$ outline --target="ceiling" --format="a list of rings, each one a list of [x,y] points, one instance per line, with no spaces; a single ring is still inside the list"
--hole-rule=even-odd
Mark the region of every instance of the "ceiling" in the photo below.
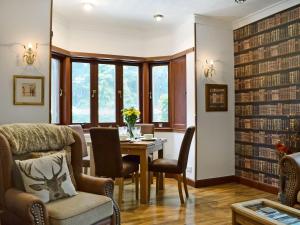
[[[235,0],[53,0],[54,4],[54,12],[61,15],[71,24],[82,24],[100,26],[104,24],[125,27],[129,26],[133,28],[141,29],[145,28],[150,29],[159,26],[175,26],[181,23],[187,18],[195,14],[210,16],[221,17],[227,20],[233,20],[237,19],[271,5],[279,2],[283,0],[248,0],[243,4],[238,4],[233,1]],[[90,1],[96,6],[93,10],[89,12],[84,11],[82,5],[82,1]],[[166,17],[160,23],[156,23],[153,19],[153,14],[162,14]]]

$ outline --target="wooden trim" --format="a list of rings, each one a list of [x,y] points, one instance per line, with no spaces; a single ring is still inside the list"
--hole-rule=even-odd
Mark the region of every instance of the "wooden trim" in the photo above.
[[[146,62],[144,62],[142,68],[142,79],[143,97],[143,105],[142,103],[143,111],[143,115],[142,113],[143,119],[143,123],[149,123],[150,121],[150,116],[149,114],[150,110],[149,105],[150,107],[150,101],[149,97],[150,93],[150,81],[149,64]]]
[[[108,60],[125,61],[142,62],[144,61],[144,58],[140,57],[130,56],[117,55],[103,54],[93,53],[75,52],[70,52],[71,57],[78,58],[84,58],[97,59]]]
[[[196,188],[205,187],[213,186],[222,184],[236,182],[236,178],[233,174],[232,176],[228,176],[215,178],[204,179],[202,180],[198,180],[195,182],[195,186]]]
[[[169,61],[183,56],[195,51],[195,47],[192,47],[180,52],[176,53],[172,55],[164,56],[147,57],[127,56],[119,55],[103,54],[95,53],[75,52],[69,51],[55,46],[51,46],[51,51],[54,53],[61,55],[69,56],[75,58],[86,58],[93,59],[110,60],[114,60],[140,62],[154,62]]]
[[[250,179],[240,177],[236,177],[237,182],[254,188],[267,192],[274,194],[277,194],[279,190],[279,189],[270,185],[257,182],[253,180],[248,180]]]
[[[70,57],[67,57],[63,59],[62,64],[62,76],[64,77],[61,81],[61,87],[63,91],[63,95],[61,97],[61,106],[62,104],[61,113],[61,123],[65,125],[70,124],[71,124],[71,106],[72,108],[71,101],[71,95],[72,97],[71,88],[71,61]]]
[[[52,69],[51,54],[52,56],[51,50],[53,34],[52,28],[53,22],[53,0],[50,0],[50,21],[49,40],[50,45],[49,46],[49,73],[48,75],[49,79],[49,83],[48,87],[49,89],[48,91],[49,95],[48,100],[49,98],[48,117],[49,122],[50,124],[52,119],[51,116],[51,79]],[[61,107],[60,108],[61,110]]]
[[[147,62],[155,62],[166,61],[170,61],[170,60],[179,58],[188,54],[192,52],[195,52],[195,47],[193,47],[188,49],[187,49],[183,51],[173,54],[174,55],[164,56],[148,57],[147,57],[143,59]]]
[[[71,56],[70,52],[66,50],[52,45],[51,48],[52,53],[54,53],[60,55]]]

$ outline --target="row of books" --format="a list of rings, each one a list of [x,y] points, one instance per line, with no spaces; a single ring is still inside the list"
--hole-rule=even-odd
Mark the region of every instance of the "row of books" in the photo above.
[[[282,85],[287,85],[300,84],[300,70],[295,70],[297,71],[285,72],[284,72],[267,76],[262,76],[254,77],[250,79],[236,79],[235,82],[235,90],[244,90],[256,88],[261,88],[274,87]]]
[[[289,134],[268,133],[267,133],[263,131],[256,132],[252,131],[243,132],[239,131],[236,131],[235,134],[236,141],[246,142],[248,143],[261,144],[274,145],[278,143],[280,141],[286,143],[288,143],[289,139]]]
[[[262,172],[274,175],[278,175],[279,173],[279,167],[278,162],[272,162],[263,160],[244,158],[245,157],[236,156],[236,167],[248,169],[260,172]]]
[[[257,35],[247,39],[240,41],[238,41],[234,42],[234,52],[237,53],[240,51],[248,50],[254,48],[259,47],[264,45],[268,45],[282,40],[286,40],[286,39],[295,37],[300,35],[300,22],[296,22],[293,24],[291,24],[285,27],[283,27],[273,30],[272,31]]]
[[[299,127],[300,123],[300,119],[273,119],[261,118],[245,119],[241,119],[237,117],[235,119],[235,127],[237,128],[252,129],[264,130],[277,131],[300,131]]]
[[[292,69],[293,68],[300,67],[300,55],[295,55],[297,56],[288,56],[271,60],[266,61],[255,64],[251,64],[242,66],[235,67],[235,78],[240,78],[259,75],[264,73],[275,72],[282,70]]]
[[[268,176],[265,174],[257,172],[251,171],[245,171],[238,169],[236,169],[236,176],[247,178],[247,179],[256,181],[257,182],[264,183],[275,187],[279,187],[279,179],[277,178],[272,177]]]
[[[294,38],[278,44],[270,46],[265,47],[261,47],[257,49],[249,51],[249,52],[235,56],[235,65],[254,62],[265,59],[273,57],[282,56],[287,54],[296,52],[300,51],[300,38]]]
[[[279,160],[279,155],[277,151],[271,148],[256,146],[246,144],[242,144],[236,143],[235,146],[236,154],[237,154],[242,157],[255,157],[264,158],[267,160]]]
[[[235,94],[236,103],[241,103],[260,102],[269,101],[290,100],[295,100],[300,98],[300,94],[299,89],[297,86],[291,86],[289,87],[276,89],[274,90],[259,89],[258,91],[253,91],[238,93]]]
[[[236,116],[255,116],[259,115],[264,116],[278,116],[282,115],[291,116],[300,115],[300,104],[296,103],[297,104],[287,104],[277,103],[279,104],[275,104],[255,105],[237,105],[235,106],[235,110]]]
[[[276,14],[273,16],[260,21],[259,22],[250,24],[234,31],[234,39],[237,40],[256,34],[256,33],[264,31],[275,27],[292,21],[296,20],[300,18],[300,6],[296,8],[291,10]]]
[[[275,145],[279,142],[285,143],[289,147],[292,152],[297,151],[299,151],[300,145],[300,135],[297,133],[292,134],[288,133],[283,134],[273,133],[267,133],[263,131],[255,132],[254,131],[242,132],[236,131],[235,133],[236,141],[250,143],[258,145],[260,144],[267,145]]]

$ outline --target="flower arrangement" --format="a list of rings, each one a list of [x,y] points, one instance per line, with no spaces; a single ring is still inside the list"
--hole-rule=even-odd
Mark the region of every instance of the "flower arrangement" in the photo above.
[[[290,153],[290,149],[284,144],[280,142],[278,142],[275,146],[275,147],[279,153],[280,157],[284,157],[283,156]]]
[[[140,115],[140,111],[134,108],[135,107],[129,107],[131,108],[126,108],[122,109],[122,114],[127,125],[130,136],[132,139],[134,136],[132,130],[132,129],[135,125],[138,120]]]

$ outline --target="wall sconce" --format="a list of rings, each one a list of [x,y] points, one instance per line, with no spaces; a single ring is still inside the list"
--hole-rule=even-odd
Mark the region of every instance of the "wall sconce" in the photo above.
[[[211,78],[214,73],[215,75],[216,70],[215,72],[214,61],[212,60],[211,59],[209,63],[207,59],[206,61],[206,65],[204,70],[204,74],[207,79],[210,75]]]
[[[35,61],[37,56],[37,45],[36,43],[35,50],[33,50],[33,47],[31,43],[28,43],[28,45],[23,45],[25,50],[23,57],[23,59],[28,65],[32,65]]]

